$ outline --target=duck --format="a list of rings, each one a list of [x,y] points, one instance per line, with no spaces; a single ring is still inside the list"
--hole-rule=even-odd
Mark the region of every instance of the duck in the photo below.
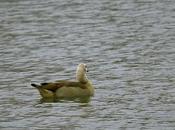
[[[59,80],[52,82],[48,82],[37,84],[32,83],[31,86],[35,87],[39,92],[42,98],[67,98],[82,97],[93,96],[94,94],[94,88],[91,81],[88,79],[86,73],[88,72],[87,65],[83,63],[80,63],[77,68],[76,73],[76,79],[72,81],[70,80]]]

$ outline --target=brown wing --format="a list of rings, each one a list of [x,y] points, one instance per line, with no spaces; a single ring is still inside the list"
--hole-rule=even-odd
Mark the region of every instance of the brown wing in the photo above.
[[[54,92],[58,89],[64,86],[65,87],[79,87],[83,89],[87,88],[86,87],[85,84],[83,84],[79,82],[74,81],[60,80],[61,81],[57,81],[53,83],[41,83],[41,86],[39,87],[43,87],[41,88],[46,89]]]
[[[43,87],[41,88],[46,89],[54,92],[58,89],[64,86],[64,84],[62,83],[41,83],[41,86],[39,87]]]
[[[65,86],[70,87],[79,87],[83,89],[87,88],[86,87],[86,85],[80,82],[72,81],[66,81],[65,84]]]

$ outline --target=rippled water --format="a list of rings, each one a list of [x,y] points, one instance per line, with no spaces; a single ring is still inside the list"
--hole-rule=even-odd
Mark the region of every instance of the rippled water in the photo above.
[[[61,0],[1,0],[0,3],[0,101],[0,129],[47,129],[74,130],[80,129],[87,130],[112,130],[116,129],[123,130],[127,129],[132,130],[140,129],[159,130],[175,130],[175,124],[175,43],[175,0],[89,0],[85,1],[81,0],[71,0],[67,1]],[[87,63],[90,71],[87,76],[92,80],[95,87],[95,96],[88,101],[72,100],[65,100],[57,102],[41,101],[37,90],[30,86],[30,82],[35,82],[52,81],[60,79],[74,79],[76,66],[81,62]]]

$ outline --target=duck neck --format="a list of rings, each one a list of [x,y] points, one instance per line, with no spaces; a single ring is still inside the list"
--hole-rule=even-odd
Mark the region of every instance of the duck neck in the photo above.
[[[86,75],[83,70],[79,69],[78,69],[76,73],[76,80],[82,83],[87,83],[88,80]]]

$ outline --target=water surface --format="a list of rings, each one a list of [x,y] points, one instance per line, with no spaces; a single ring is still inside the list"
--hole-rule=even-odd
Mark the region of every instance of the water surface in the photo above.
[[[73,0],[69,1],[59,0],[0,0],[0,96],[0,129],[13,129],[17,130],[28,129],[35,129],[82,130],[112,130],[116,129],[123,130],[127,129],[132,130],[140,129],[145,130],[174,130],[175,126],[175,80],[174,76],[175,72],[175,4],[173,0],[128,0],[110,0],[89,0],[85,1],[81,0]],[[42,101],[37,91],[29,85],[30,83],[37,82],[46,82],[61,79],[74,79],[76,67],[81,62],[86,63],[89,68],[88,78],[91,79],[95,87],[95,96],[86,101],[77,100],[63,100],[55,102],[49,101]]]

